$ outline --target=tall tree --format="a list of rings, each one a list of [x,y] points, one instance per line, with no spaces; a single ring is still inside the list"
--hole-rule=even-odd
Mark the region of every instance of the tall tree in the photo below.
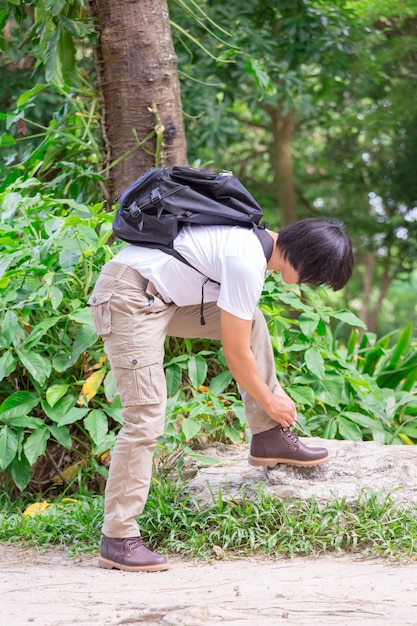
[[[102,106],[102,132],[106,147],[108,171],[108,188],[111,195],[116,195],[142,172],[160,162],[167,166],[186,163],[186,142],[183,124],[179,82],[177,68],[177,59],[173,46],[166,0],[123,0],[116,2],[109,0],[92,0],[89,4],[90,13],[97,21],[98,45],[96,49],[96,67]]]
[[[245,162],[250,173],[250,164],[267,150],[269,161],[269,176],[272,180],[282,226],[299,219],[299,201],[294,173],[293,153],[295,137],[301,127],[318,116],[320,107],[327,108],[322,95],[342,86],[352,51],[353,32],[356,27],[354,15],[343,0],[339,0],[330,6],[320,1],[290,0],[247,0],[244,4],[239,0],[231,0],[227,6],[217,0],[213,0],[208,3],[212,18],[230,34],[235,44],[234,64],[219,64],[217,68],[209,67],[204,51],[193,50],[194,62],[188,66],[195,77],[215,85],[205,102],[205,115],[198,118],[194,126],[210,125],[216,114],[210,114],[208,102],[219,118],[223,112],[223,124],[219,125],[215,139],[219,146],[229,137],[230,120],[234,117],[239,122],[268,133],[262,135],[263,144],[251,154],[242,153],[236,164]],[[199,40],[209,46],[211,35],[201,29]],[[198,115],[199,96],[191,102],[193,116]],[[224,56],[229,62],[232,53],[225,51]],[[197,27],[190,22],[189,29]],[[217,49],[221,48],[216,41]]]
[[[368,53],[357,58],[352,67],[351,80],[338,100],[332,127],[327,129],[325,147],[327,154],[325,169],[332,182],[327,192],[331,191],[356,237],[359,272],[362,279],[362,300],[359,313],[370,329],[376,331],[378,327],[378,317],[383,303],[394,280],[399,277],[408,280],[417,264],[417,222],[416,218],[417,188],[415,175],[417,123],[415,108],[406,105],[416,98],[417,11],[415,5],[399,7],[394,2],[382,3],[377,0],[373,3],[362,2],[363,18],[368,24],[368,37],[363,42],[363,51]]]
[[[231,11],[216,0],[212,0],[213,17],[231,31],[240,47],[234,65],[216,68],[195,51],[198,63],[189,63],[189,74],[194,69],[201,82],[212,83],[212,108],[207,107],[208,95],[184,99],[196,120],[188,123],[189,154],[226,161],[248,180],[253,176],[255,197],[262,197],[262,183],[273,177],[276,200],[268,205],[280,207],[280,226],[300,217],[313,215],[344,218],[355,237],[357,253],[355,293],[362,292],[360,314],[371,330],[376,330],[379,310],[395,277],[409,275],[415,266],[415,153],[416,119],[414,109],[404,105],[416,98],[416,6],[414,0],[405,0],[400,4],[392,0],[357,0],[353,3],[342,0],[329,5],[318,0],[247,2],[243,11]],[[198,117],[198,107],[204,107],[204,116]],[[256,85],[264,87],[262,97]],[[232,147],[236,140],[238,151]],[[187,84],[184,93],[192,88]],[[236,9],[242,5],[236,0]]]

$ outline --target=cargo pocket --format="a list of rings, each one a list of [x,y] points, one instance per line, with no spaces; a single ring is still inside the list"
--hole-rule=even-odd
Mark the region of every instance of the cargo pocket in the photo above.
[[[162,356],[154,351],[152,353],[136,352],[131,352],[120,355],[110,357],[111,364],[117,387],[119,391],[123,406],[158,404],[164,399],[165,395],[166,384],[162,364]]]
[[[111,315],[110,302],[112,295],[110,291],[95,295],[93,294],[88,301],[88,305],[90,306],[92,318],[97,331],[98,335],[103,336],[109,334],[111,331]]]

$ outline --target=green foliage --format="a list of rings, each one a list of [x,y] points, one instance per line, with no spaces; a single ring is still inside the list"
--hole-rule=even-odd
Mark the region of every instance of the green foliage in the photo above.
[[[36,70],[43,75],[46,82],[61,87],[70,79],[74,78],[76,71],[76,67],[84,58],[83,49],[92,31],[92,25],[86,20],[84,0],[32,0],[28,2],[24,0],[13,0],[1,3],[4,7],[0,13],[1,27],[7,23],[13,25],[14,35],[24,35],[23,41],[19,47],[20,55],[32,55],[36,60]],[[10,51],[10,38],[6,38],[3,31],[0,37],[0,49]]]
[[[88,491],[94,476],[107,474],[100,460],[112,447],[121,419],[120,402],[101,342],[97,338],[85,303],[100,269],[118,247],[109,245],[112,216],[106,213],[99,194],[103,161],[95,92],[89,78],[89,27],[84,23],[83,2],[39,0],[31,3],[16,0],[0,5],[2,25],[13,16],[17,24],[12,37],[1,39],[9,71],[18,74],[17,63],[25,56],[36,60],[3,99],[0,134],[3,163],[0,178],[0,472],[21,491],[29,485],[38,464],[47,457],[66,490]],[[354,25],[352,6],[361,6],[361,19],[368,20],[365,4],[283,2],[248,2],[237,11],[214,2],[200,7],[192,1],[178,1],[182,11],[187,5],[203,37],[191,39],[181,30],[188,54],[180,53],[183,70],[211,85],[210,98],[199,82],[197,92],[184,82],[185,109],[196,117],[188,123],[192,158],[217,162],[256,175],[258,191],[271,205],[271,186],[259,187],[259,177],[268,183],[271,155],[269,116],[270,106],[296,107],[299,117],[300,141],[295,145],[297,174],[304,190],[303,203],[316,211],[328,201],[327,215],[349,209],[347,219],[361,231],[360,247],[386,254],[388,248],[407,263],[415,248],[412,205],[415,183],[408,185],[415,130],[414,112],[403,114],[402,101],[412,94],[407,76],[409,58],[400,44],[413,52],[412,21],[390,13],[390,23],[364,40],[362,22]],[[384,443],[412,443],[417,441],[416,409],[416,347],[410,324],[381,338],[367,331],[352,312],[324,305],[320,296],[307,288],[294,293],[271,278],[267,282],[261,305],[271,328],[279,380],[298,405],[301,432],[333,438],[372,439]],[[169,396],[166,430],[158,449],[159,468],[181,463],[183,452],[198,457],[198,448],[212,441],[241,442],[247,434],[243,406],[217,343],[168,341],[165,363]],[[365,68],[351,52],[361,47],[370,40]],[[212,58],[201,52],[212,37],[217,48]],[[51,450],[65,451],[71,460],[62,466]],[[206,22],[214,6],[218,11],[215,24]],[[387,73],[393,60],[401,78]],[[325,133],[314,120],[330,124]],[[26,35],[16,46],[17,33]],[[375,202],[370,211],[368,193]]]
[[[195,449],[207,442],[220,441],[238,443],[245,437],[246,419],[242,402],[239,397],[221,350],[216,342],[205,342],[210,349],[193,352],[196,343],[189,340],[183,340],[180,346],[176,345],[173,354],[168,347],[166,352],[165,367],[169,397],[167,407],[165,433],[159,444],[159,453],[165,467],[169,467],[179,450],[187,453],[195,458],[200,458]],[[179,467],[183,465],[183,457],[179,456]]]
[[[106,414],[120,419],[120,405],[111,398],[92,419],[91,409],[78,399],[83,381],[91,365],[87,350],[95,345],[97,337],[86,303],[100,264],[112,256],[107,244],[111,231],[111,216],[104,212],[102,203],[88,206],[71,199],[54,197],[36,178],[18,179],[0,194],[2,210],[0,226],[0,247],[1,253],[0,284],[2,292],[0,303],[0,471],[8,470],[20,491],[26,487],[31,477],[31,468],[46,451],[48,441],[55,441],[65,449],[75,450],[83,462],[92,455],[98,455],[108,449],[115,437],[102,417]],[[97,422],[104,424],[100,430]]]
[[[98,172],[102,158],[96,97],[89,84],[85,82],[76,92],[67,90],[51,89],[45,84],[40,84],[32,89],[21,94],[17,100],[15,110],[0,115],[3,133],[0,126],[0,145],[6,148],[3,157],[5,166],[1,169],[0,188],[4,190],[11,184],[16,184],[16,179],[22,177],[25,181],[32,176],[45,183],[47,190],[59,197],[64,198],[68,195],[83,202],[97,202],[102,179]],[[45,103],[45,97],[55,98],[55,104],[58,108],[39,121],[36,114],[39,103]]]
[[[296,403],[299,410],[299,421],[303,431],[310,435],[359,441],[371,439],[383,444],[402,443],[411,443],[416,440],[417,410],[416,379],[417,348],[412,336],[412,324],[408,324],[396,338],[394,333],[378,340],[375,334],[367,332],[360,333],[357,327],[352,330],[345,341],[336,338],[346,324],[363,328],[363,323],[349,310],[336,310],[324,305],[319,293],[305,287],[300,294],[279,288],[272,276],[267,282],[262,307],[268,319],[277,356],[277,370],[286,390]]]
[[[241,492],[236,498],[220,491],[209,503],[203,503],[189,493],[184,485],[166,480],[162,485],[154,481],[141,521],[142,536],[153,548],[204,559],[213,558],[213,547],[217,549],[218,559],[253,554],[265,554],[276,558],[280,556],[313,555],[335,552],[361,552],[365,556],[375,556],[405,560],[414,558],[416,546],[417,519],[415,506],[399,507],[390,496],[380,496],[375,493],[363,492],[354,504],[347,504],[345,500],[333,500],[321,506],[316,500],[280,500],[267,494],[263,485],[242,488]],[[33,545],[41,549],[59,547],[67,550],[71,556],[82,553],[96,553],[99,549],[103,511],[103,503],[100,497],[80,498],[70,501],[56,501],[43,512],[30,517],[21,513],[25,506],[20,500],[21,511],[16,513],[16,506],[6,501],[0,507],[0,541]]]
[[[80,491],[85,490],[95,473],[106,475],[106,469],[100,463],[101,456],[112,448],[121,419],[121,405],[101,342],[97,339],[86,301],[102,265],[114,252],[108,245],[112,216],[104,212],[102,202],[91,206],[69,199],[57,198],[35,178],[15,180],[0,196],[2,207],[0,238],[2,257],[0,279],[3,294],[0,303],[0,471],[6,471],[20,490],[26,489],[38,460],[47,453],[52,442],[72,453],[72,466],[56,469],[67,489],[73,483]],[[279,379],[298,406],[300,426],[309,434],[358,440],[371,438],[382,443],[409,443],[417,439],[415,390],[417,357],[409,324],[393,344],[390,336],[378,340],[370,333],[359,334],[355,327],[346,343],[337,339],[338,331],[347,326],[361,327],[361,322],[349,310],[336,310],[323,304],[320,295],[307,287],[298,293],[284,287],[271,277],[266,284],[261,306],[270,324]],[[158,449],[160,468],[168,469],[178,461],[181,467],[183,452],[198,457],[198,447],[213,441],[244,441],[246,434],[246,422],[242,405],[218,344],[200,342],[167,340],[166,368],[169,397],[166,430]]]

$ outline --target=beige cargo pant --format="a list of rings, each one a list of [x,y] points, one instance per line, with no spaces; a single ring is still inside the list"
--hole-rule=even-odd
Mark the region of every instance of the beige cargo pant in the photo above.
[[[166,304],[157,293],[153,285],[130,267],[111,261],[103,267],[89,302],[93,319],[98,334],[103,338],[110,363],[122,401],[124,425],[119,432],[113,452],[106,486],[103,534],[113,538],[136,537],[140,535],[137,518],[142,512],[147,499],[152,475],[152,458],[158,438],[163,434],[167,394],[163,366],[165,336],[220,339],[220,310],[215,303],[204,304],[205,326],[200,325],[200,305],[179,307],[172,303]],[[261,375],[274,393],[277,383],[273,353],[267,328],[263,315],[257,309],[253,322],[251,346]],[[273,428],[277,424],[266,415],[261,406],[241,389],[242,397],[250,430],[254,434]]]

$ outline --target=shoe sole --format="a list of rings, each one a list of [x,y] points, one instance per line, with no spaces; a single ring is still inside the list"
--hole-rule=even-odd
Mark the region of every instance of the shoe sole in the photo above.
[[[135,566],[131,566],[123,564],[106,559],[102,557],[99,557],[98,560],[99,567],[107,569],[116,569],[125,571],[130,572],[150,572],[163,571],[169,569],[169,564],[167,563],[157,564],[151,565]]]
[[[255,457],[249,454],[248,460],[249,464],[253,466],[274,467],[279,464],[282,464],[299,467],[310,467],[320,465],[326,463],[330,458],[330,454],[322,458],[308,461],[304,461],[295,459],[281,458],[271,458]]]

